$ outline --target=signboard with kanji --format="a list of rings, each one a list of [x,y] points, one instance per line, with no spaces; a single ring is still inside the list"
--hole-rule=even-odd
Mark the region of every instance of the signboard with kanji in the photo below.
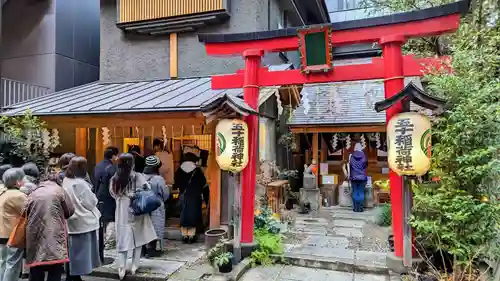
[[[248,129],[247,125],[243,120],[237,119],[224,119],[219,121],[216,127],[216,158],[221,170],[235,172],[239,172],[245,168],[248,163]]]
[[[410,112],[395,115],[390,121],[387,126],[388,156],[389,167],[399,175],[416,176],[424,175],[429,170],[431,163],[430,155],[431,139],[431,124],[429,119],[425,116],[418,113]]]
[[[298,30],[299,50],[301,65],[301,70],[304,74],[308,74],[318,72],[328,72],[333,69],[332,60],[333,54],[332,45],[330,41],[331,35],[331,27],[327,26],[314,27],[310,27]]]

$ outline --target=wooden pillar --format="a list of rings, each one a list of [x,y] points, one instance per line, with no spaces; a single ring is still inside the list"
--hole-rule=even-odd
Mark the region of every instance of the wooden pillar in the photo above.
[[[95,160],[96,164],[103,160],[104,158],[104,145],[103,140],[102,129],[100,128],[96,128],[95,147]]]
[[[318,148],[319,142],[319,134],[317,133],[313,133],[312,146],[312,159],[315,160],[317,167],[317,171],[316,180],[319,187],[319,161],[318,157],[319,153],[319,146]]]
[[[170,36],[170,77],[173,78],[177,78],[178,76],[178,50],[177,33],[171,33]]]
[[[216,160],[216,139],[215,128],[217,124],[217,121],[213,121],[210,125],[209,131],[211,136],[211,147],[209,156],[208,161],[208,165],[210,185],[210,224],[209,222],[210,228],[216,228],[220,227],[221,209],[221,171],[219,166]]]
[[[88,138],[88,132],[87,128],[76,128],[76,139],[75,137],[76,142],[75,147],[76,152],[75,150],[76,155],[80,156],[87,157],[86,153],[87,153],[88,146],[87,142]]]

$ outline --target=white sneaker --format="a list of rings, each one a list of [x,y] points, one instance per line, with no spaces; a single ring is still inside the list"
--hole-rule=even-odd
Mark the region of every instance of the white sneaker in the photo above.
[[[132,265],[131,269],[131,273],[132,275],[136,274],[137,270],[138,270],[138,266],[134,265]]]
[[[120,268],[118,269],[119,279],[122,280],[123,280],[126,274],[126,269],[124,268]]]

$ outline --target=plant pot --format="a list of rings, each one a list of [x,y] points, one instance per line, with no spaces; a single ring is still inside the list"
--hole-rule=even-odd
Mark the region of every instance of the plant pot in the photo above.
[[[219,266],[219,272],[222,273],[227,273],[231,272],[233,267],[232,262],[231,260],[230,262],[221,266]]]
[[[205,232],[205,246],[207,251],[208,251],[212,248],[218,243],[221,238],[226,236],[227,232],[226,230],[217,228],[218,229],[210,229]]]

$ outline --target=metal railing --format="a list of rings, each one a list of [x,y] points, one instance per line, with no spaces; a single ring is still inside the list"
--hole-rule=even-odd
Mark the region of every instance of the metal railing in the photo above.
[[[13,80],[5,78],[1,78],[0,86],[2,90],[1,95],[2,93],[3,97],[0,101],[3,101],[3,105],[0,103],[0,107],[5,107],[25,101],[39,97],[43,96],[50,93],[50,89],[47,87],[40,86],[18,81]]]

